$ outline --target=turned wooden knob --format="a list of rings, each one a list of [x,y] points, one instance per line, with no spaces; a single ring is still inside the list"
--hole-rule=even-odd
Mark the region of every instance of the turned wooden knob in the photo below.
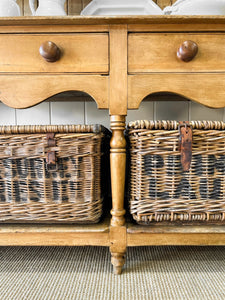
[[[177,52],[177,57],[181,60],[185,62],[188,62],[194,59],[198,52],[198,45],[194,42],[190,40],[183,42],[180,46]]]
[[[40,47],[39,51],[41,56],[48,62],[56,62],[60,57],[60,50],[58,46],[54,43],[50,41],[45,41]]]

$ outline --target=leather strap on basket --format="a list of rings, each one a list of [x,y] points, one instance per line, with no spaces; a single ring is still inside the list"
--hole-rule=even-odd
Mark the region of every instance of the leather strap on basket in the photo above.
[[[189,171],[191,165],[192,155],[192,126],[188,123],[190,122],[179,122],[179,147],[181,154],[181,164],[184,172],[185,171]]]
[[[57,170],[57,163],[56,165],[57,160],[55,151],[48,151],[47,153],[46,162],[46,166],[48,171],[52,172]],[[54,147],[56,146],[55,133],[47,133],[47,138],[48,148]]]

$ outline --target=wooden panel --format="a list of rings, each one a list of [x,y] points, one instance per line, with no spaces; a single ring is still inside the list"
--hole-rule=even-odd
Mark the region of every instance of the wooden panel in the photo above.
[[[56,17],[48,18],[50,17],[26,18],[21,17],[7,18],[0,18],[0,25],[7,26],[11,25],[13,26],[30,25],[28,26],[51,25],[91,25],[118,24],[125,25],[132,24],[136,26],[135,24],[144,24],[146,25],[151,24],[155,28],[159,26],[163,25],[163,28],[167,28],[164,24],[170,25],[174,30],[180,30],[181,24],[188,25],[188,28],[186,25],[186,30],[189,31],[198,30],[198,26],[202,26],[202,30],[213,31],[219,28],[223,31],[225,31],[225,16],[169,16],[158,15],[154,16],[114,16],[116,17],[108,16],[100,16],[82,17],[78,16]]]
[[[147,246],[172,245],[198,245],[200,246],[225,245],[225,233],[222,234],[218,233],[211,233],[213,234],[205,233],[187,233],[189,234],[177,233],[172,234],[170,233],[148,234],[143,234],[137,233],[139,234],[128,234],[127,239],[127,246]]]
[[[190,100],[193,100],[202,104],[209,107],[217,108],[221,108],[225,106],[224,92],[225,80],[225,74],[219,74],[213,73],[203,74],[199,73],[191,74],[159,74],[155,74],[143,75],[130,75],[128,78],[128,109],[137,109],[144,98],[148,95],[153,93],[162,92],[169,92],[184,96]]]
[[[109,246],[109,220],[106,220],[100,224],[88,225],[40,225],[32,225],[22,224],[18,225],[8,224],[2,224],[0,230],[0,245],[3,246],[18,246],[16,245],[25,246],[83,246],[87,245],[92,246]]]
[[[116,115],[118,114],[123,115],[127,115],[127,25],[114,25],[110,27],[110,115]]]
[[[0,54],[1,58],[0,65],[0,73],[5,72],[46,72],[50,73],[54,72],[76,72],[78,73],[83,72],[106,73],[108,72],[108,34],[76,34],[58,35],[54,34],[48,35],[12,35],[0,35]],[[47,62],[39,55],[39,46],[46,41],[52,41],[61,49],[62,55],[59,61],[52,63]]]
[[[191,72],[195,71],[200,72],[206,72],[210,71],[215,72],[225,71],[225,35],[221,34],[178,34],[180,33],[172,34],[150,34],[144,33],[140,34],[130,34],[128,40],[128,70],[130,73],[145,72]],[[177,50],[182,43],[188,40],[194,41],[198,46],[199,50],[197,56],[190,62],[184,62],[177,58]]]
[[[36,23],[37,26],[0,26],[0,33],[9,34],[11,33],[16,34],[20,33],[22,34],[33,33],[31,34],[37,33],[42,34],[40,33],[47,34],[45,33],[55,34],[57,31],[58,35],[60,33],[66,34],[73,33],[108,33],[109,29],[109,25],[78,25],[80,26],[74,25],[65,25],[61,24],[49,25],[42,25],[38,26]],[[38,19],[34,18],[32,18],[36,20]],[[1,23],[1,18],[0,21]]]
[[[193,233],[198,234],[209,234],[216,233],[225,234],[225,226],[223,222],[223,225],[213,224],[204,225],[202,224],[195,225],[191,224],[183,224],[179,225],[175,224],[170,224],[164,225],[157,223],[153,223],[149,226],[145,226],[128,223],[127,232],[133,234],[164,234],[162,233],[171,234],[189,234]]]
[[[129,224],[127,231],[127,246],[139,246],[162,245],[225,245],[225,226],[223,225],[172,225],[159,225],[159,224],[148,226],[144,226]]]
[[[10,107],[19,108],[25,108],[36,104],[56,94],[67,91],[82,91],[91,95],[96,102],[99,108],[106,109],[108,108],[108,76],[92,75],[87,75],[83,76],[79,75],[45,75],[34,75],[33,76],[27,75],[4,75],[0,76],[0,100]]]

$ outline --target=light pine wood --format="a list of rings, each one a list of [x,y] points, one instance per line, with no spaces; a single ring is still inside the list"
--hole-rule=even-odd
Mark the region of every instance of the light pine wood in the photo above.
[[[154,34],[143,33],[139,34],[130,34],[128,40],[128,71],[131,73],[176,72],[225,72],[225,54],[224,49],[225,39],[225,35],[219,33],[215,34],[186,34],[182,33]],[[184,62],[177,57],[177,51],[181,44],[186,41],[192,41],[196,43],[199,50],[195,58],[188,62]]]
[[[147,32],[160,32],[171,33],[171,31],[179,32],[191,32],[193,31],[197,33],[204,33],[202,32],[208,33],[209,31],[218,33],[220,31],[224,32],[223,20],[220,24],[220,22],[210,23],[199,22],[200,18],[196,19],[192,18],[193,23],[189,23],[190,19],[185,20],[188,22],[179,22],[180,17],[178,16],[173,16],[174,24],[171,24],[170,21],[172,21],[172,16],[164,16],[166,22],[165,23],[161,22],[157,22],[153,24],[150,23],[150,20],[146,20],[146,24],[141,24],[141,22],[135,23],[137,24],[132,24],[128,23],[128,30],[133,33],[136,32],[142,33]]]
[[[110,104],[110,115],[118,114],[118,106],[119,108],[119,115],[126,115],[127,113],[127,25],[111,25],[110,28],[110,88],[110,94],[109,98]]]
[[[224,90],[225,80],[225,74],[215,73],[195,73],[191,74],[185,73],[181,74],[173,73],[164,73],[160,74],[130,75],[128,78],[128,109],[137,109],[144,98],[148,95],[153,93],[162,92],[169,92],[177,94],[185,97],[191,100],[196,101],[206,106],[214,108],[221,108],[225,106]]]
[[[185,225],[183,224],[172,225],[168,223],[167,225],[163,225],[158,223],[155,223],[150,226],[145,226],[128,223],[127,228],[127,233],[132,234],[156,234],[165,233],[170,234],[168,233],[175,234],[187,234],[196,233],[207,234],[220,233],[225,234],[225,225],[213,224],[204,225],[202,224],[194,225],[190,223]]]
[[[122,273],[122,269],[125,263],[125,256],[127,244],[126,234],[126,230],[127,230],[126,226],[111,226],[110,229],[110,243],[111,261],[113,266],[114,272],[114,274],[118,275]]]
[[[0,26],[20,26],[27,25],[36,27],[42,25],[89,25],[128,25],[128,29],[134,31],[139,31],[141,27],[143,31],[155,31],[158,27],[158,31],[161,31],[163,29],[166,31],[182,31],[185,29],[190,32],[193,30],[200,31],[212,31],[220,30],[225,31],[223,24],[225,24],[225,16],[219,15],[221,16],[178,16],[180,15],[174,16],[159,15],[155,16],[153,15],[151,16],[87,16],[83,17],[79,16],[70,16],[58,17],[54,16],[48,17],[31,17],[27,16],[19,17],[1,17],[0,22]]]
[[[45,25],[41,24],[43,25],[31,26],[4,26],[0,27],[0,33],[6,34],[15,33],[13,34],[17,33],[20,34],[26,32],[26,34],[31,33],[31,34],[35,33],[39,34],[41,33],[46,34],[55,34],[55,32],[63,34],[76,33],[107,33],[108,35],[108,25],[78,25],[80,26],[74,25],[63,25],[63,26],[58,24],[54,25],[49,24]]]
[[[110,246],[109,233],[109,220],[107,219],[99,224],[89,225],[32,225],[22,224],[18,225],[8,224],[1,224],[0,229],[0,246],[8,245],[9,246],[17,246],[21,245],[28,246],[59,246],[57,245],[66,246],[83,246],[87,245],[92,246]]]
[[[0,100],[10,107],[19,108],[24,108],[32,106],[39,103],[48,98],[56,94],[66,91],[80,91],[88,93],[96,101],[98,108],[104,109],[108,108],[108,79],[106,76],[92,75],[59,75],[12,75],[3,75],[0,79]]]
[[[126,156],[126,141],[124,136],[125,124],[125,116],[113,115],[111,118],[111,124],[112,136],[110,144],[111,149],[110,150],[110,155],[111,177],[112,201],[112,208],[111,212],[112,216],[111,225],[114,226],[124,226],[125,222],[124,214],[125,216],[124,203],[125,176]]]
[[[194,30],[199,31],[214,31],[218,30],[225,31],[223,24],[225,24],[225,16],[219,15],[221,16],[179,16],[181,15],[174,16],[156,15],[158,16],[151,15],[153,16],[87,16],[83,17],[79,16],[70,16],[58,17],[54,16],[48,17],[31,17],[27,16],[21,17],[1,17],[0,22],[0,26],[20,26],[27,25],[36,27],[42,25],[89,25],[128,25],[128,29],[134,31],[139,31],[141,27],[143,31],[155,31],[157,27],[160,32],[163,28],[166,31],[182,31],[185,29],[190,32]]]
[[[86,73],[100,73],[104,74],[108,72],[109,65],[108,60],[108,34],[94,34],[53,34],[29,35],[15,35],[11,34],[5,35],[0,35],[0,54],[1,58],[0,63],[0,73],[13,72],[28,72],[55,73],[59,72],[68,73],[68,72],[79,73],[85,72]],[[53,63],[46,62],[39,53],[40,46],[46,41],[50,41],[56,44],[60,50],[61,56],[57,62]]]
[[[112,216],[110,233],[111,239],[111,246],[110,250],[112,255],[112,263],[114,267],[114,274],[121,274],[123,266],[125,262],[126,242],[126,234],[125,221],[124,214],[125,216],[124,203],[125,175],[126,163],[126,141],[124,136],[125,124],[125,116],[113,115],[111,118],[111,124],[112,136],[110,144],[111,148],[110,153],[111,179],[112,201],[112,207],[111,214]]]
[[[218,245],[225,245],[225,225],[206,225],[208,226],[200,225],[158,225],[158,224],[150,226],[140,226],[132,224],[128,224],[127,235],[127,246],[148,246],[153,245],[157,246],[164,245],[203,245],[207,246]]]
[[[173,246],[178,245],[183,246],[187,245],[198,246],[211,246],[216,245],[221,246],[225,244],[225,234],[217,233],[210,234],[208,233],[204,234],[198,233],[182,234],[161,233],[159,234],[128,234],[127,239],[127,246],[133,247],[136,246],[160,246],[171,245]]]

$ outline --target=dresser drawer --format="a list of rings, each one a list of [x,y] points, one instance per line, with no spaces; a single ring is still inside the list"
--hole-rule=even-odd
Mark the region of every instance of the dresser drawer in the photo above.
[[[130,33],[128,39],[128,69],[129,73],[169,72],[221,72],[225,71],[225,34],[214,33],[212,34],[200,34],[168,33]],[[184,41],[192,41],[198,45],[198,53],[191,61],[185,62],[178,58],[177,52],[181,45],[185,45]]]
[[[78,34],[14,34],[0,35],[0,73],[5,72],[17,72],[21,73],[25,72],[38,73],[56,73],[60,72],[65,73],[99,73],[104,74],[109,72],[109,59],[108,54],[109,50],[108,41],[108,34],[100,33],[86,33]],[[39,52],[40,45],[49,41],[53,43],[59,48],[60,55],[58,60],[54,63],[46,61]]]

